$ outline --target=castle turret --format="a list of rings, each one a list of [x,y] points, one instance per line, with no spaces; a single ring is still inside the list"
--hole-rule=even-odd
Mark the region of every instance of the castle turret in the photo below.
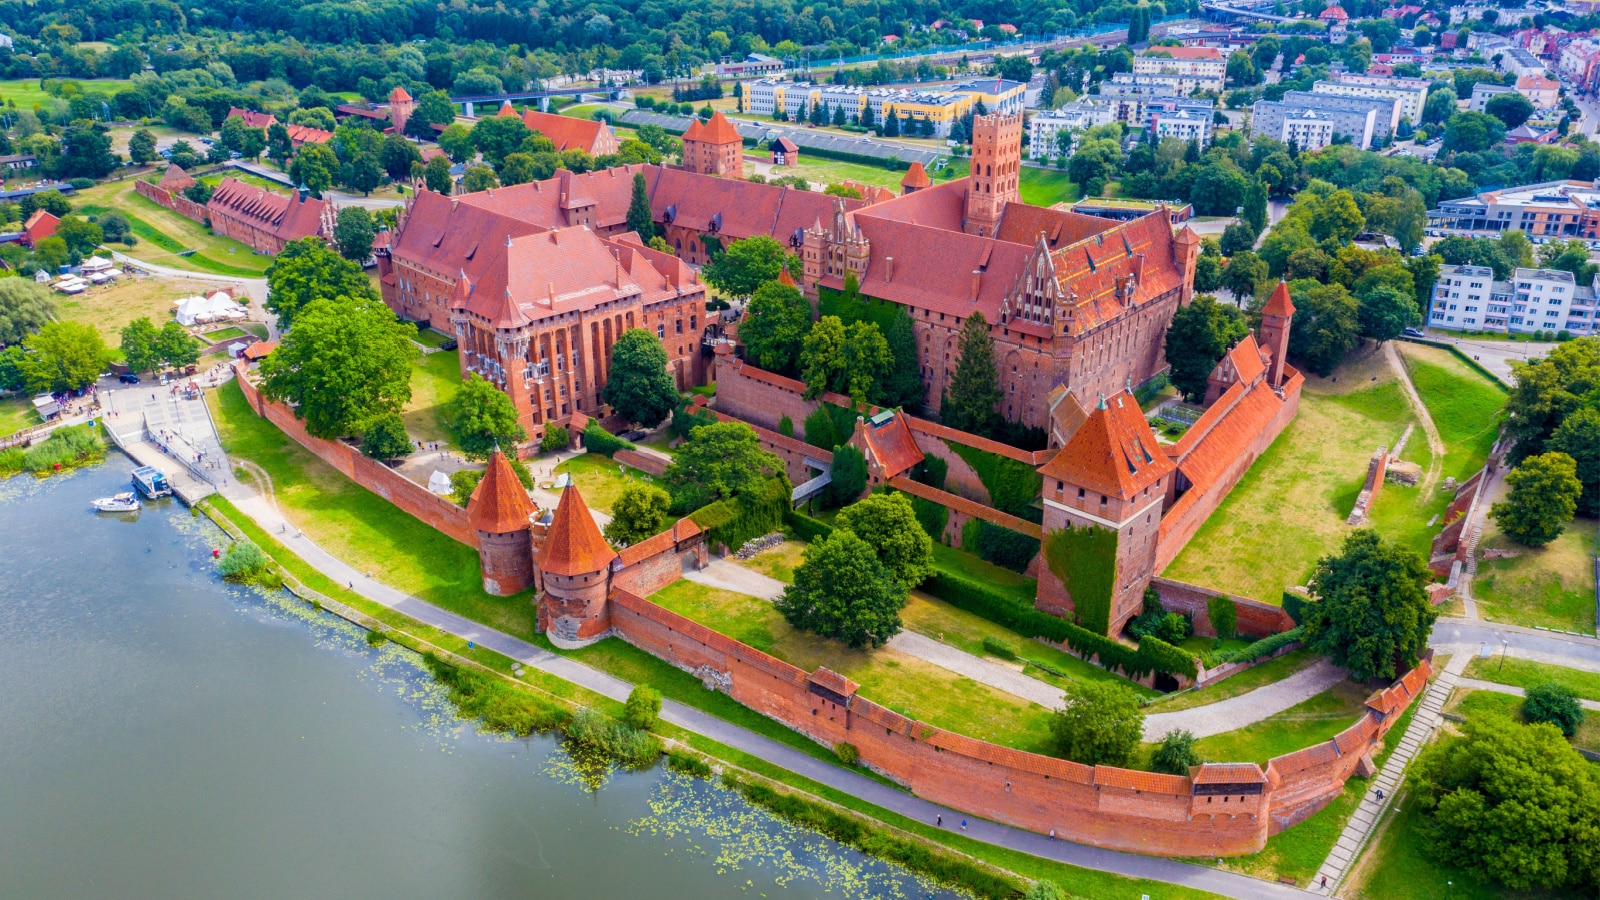
[[[1019,201],[1022,114],[975,116],[972,127],[972,151],[965,207],[964,232],[985,237],[995,237],[1007,203]]]
[[[1186,223],[1182,230],[1174,237],[1173,244],[1174,262],[1183,276],[1180,292],[1180,304],[1186,305],[1192,300],[1194,293],[1194,280],[1201,243],[1201,237]]]
[[[721,113],[717,111],[707,123],[695,119],[683,135],[682,166],[688,172],[733,178],[743,178],[743,141],[736,129]]]
[[[553,518],[546,532],[536,561],[542,580],[543,590],[538,602],[537,626],[558,646],[569,647],[588,643],[604,635],[610,628],[609,610],[610,566],[617,555],[606,542],[575,485],[569,485],[564,491]]]
[[[1295,309],[1286,282],[1281,281],[1262,310],[1262,317],[1258,332],[1258,341],[1271,355],[1268,373],[1268,383],[1275,390],[1281,390],[1285,377],[1287,349]]]
[[[415,101],[403,87],[396,86],[389,95],[390,120],[395,132],[399,134],[404,134],[406,124],[415,108]]]
[[[901,181],[902,195],[906,195],[931,186],[931,181],[922,163],[918,161],[911,164]]]
[[[533,584],[535,579],[533,553],[530,535],[530,521],[535,509],[505,455],[497,449],[491,455],[484,476],[472,493],[467,506],[468,520],[477,540],[485,592],[498,596],[505,596],[517,593]]]

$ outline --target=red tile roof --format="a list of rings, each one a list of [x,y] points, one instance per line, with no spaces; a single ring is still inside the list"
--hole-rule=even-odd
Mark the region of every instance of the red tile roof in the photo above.
[[[1204,763],[1192,777],[1193,784],[1246,784],[1265,783],[1267,779],[1265,774],[1256,763]]]
[[[462,204],[488,210],[518,221],[548,227],[562,227],[578,223],[568,218],[567,207],[562,206],[561,192],[562,179],[558,176],[546,180],[462,195],[455,198]],[[655,176],[658,167],[637,164],[580,174],[567,174],[569,190],[595,202],[594,225],[600,229],[624,224],[631,197],[633,175],[642,172],[650,182]]]
[[[1336,4],[1325,8],[1319,16],[1319,18],[1332,21],[1347,21],[1349,17],[1347,12],[1340,6]]]
[[[1101,402],[1064,448],[1040,470],[1043,475],[1127,501],[1174,470],[1174,463],[1162,451],[1137,402],[1132,395],[1125,391]]]
[[[491,454],[485,474],[472,493],[467,506],[469,526],[476,531],[498,534],[509,533],[528,528],[531,515],[535,512],[535,508],[504,454],[497,449]]]
[[[258,128],[265,129],[279,121],[271,114],[235,107],[231,107],[226,118],[239,117],[247,128]]]
[[[402,87],[397,85],[392,91],[388,98],[391,103],[400,102],[409,102],[413,100],[412,96]]]
[[[819,667],[809,677],[810,682],[833,692],[841,696],[849,697],[855,694],[859,687],[857,683],[825,667]]]
[[[1151,302],[1182,285],[1183,275],[1174,265],[1173,236],[1167,214],[1160,210],[1055,251],[1052,255],[1058,281],[1076,300],[1067,310],[1068,324],[1074,333],[1083,333],[1115,319],[1131,308]]]
[[[558,151],[578,149],[595,156],[616,152],[617,143],[608,126],[602,121],[546,113],[531,108],[522,112],[522,120],[528,128],[539,132],[554,142]]]
[[[285,126],[292,144],[298,146],[308,143],[324,144],[333,138],[333,132],[303,125],[289,124]]]
[[[1262,310],[1262,314],[1278,317],[1292,317],[1295,310],[1286,281],[1281,281]]]
[[[217,186],[206,207],[214,215],[245,222],[286,242],[317,234],[321,226],[320,219],[325,201],[315,198],[284,195],[253,186],[228,177]]]
[[[537,561],[539,568],[545,572],[563,576],[573,576],[604,571],[617,555],[606,542],[574,484],[564,489]]]
[[[249,361],[255,361],[264,358],[278,347],[278,342],[257,340],[243,351],[242,356]]]
[[[29,246],[36,246],[41,241],[53,236],[59,223],[59,219],[54,215],[43,209],[39,209],[29,216],[23,227],[23,231]]]
[[[858,433],[864,434],[869,457],[881,467],[883,478],[888,479],[906,472],[924,459],[924,454],[916,445],[914,437],[907,425],[907,418],[904,413],[897,411],[887,421],[877,425],[869,421],[858,424]]]
[[[168,165],[158,186],[162,189],[174,192],[179,192],[197,183],[195,179],[188,175],[186,171],[177,165]]]
[[[1005,208],[996,235],[996,239],[1019,244],[1033,245],[1043,236],[1047,247],[1054,249],[1078,242],[1118,226],[1113,220],[1062,210],[1010,202]]]
[[[681,138],[685,141],[695,141],[717,145],[732,143],[743,143],[734,125],[718,110],[708,122],[701,122],[698,118],[694,119]]]
[[[1187,777],[1156,773],[1129,770],[1108,766],[1095,766],[1094,771],[1094,782],[1096,786],[1170,795],[1187,795],[1191,793],[1190,781]]]
[[[916,189],[929,187],[932,183],[921,161],[914,161],[910,166],[900,182],[901,186]]]

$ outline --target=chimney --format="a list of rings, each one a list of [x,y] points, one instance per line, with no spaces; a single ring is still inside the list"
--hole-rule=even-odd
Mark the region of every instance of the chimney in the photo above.
[[[972,273],[970,301],[976,303],[979,296],[982,271],[975,268]]]
[[[556,300],[556,295],[554,288],[553,282],[547,282],[548,290],[548,297],[549,305],[553,307]]]
[[[885,266],[884,279],[886,283],[892,282],[894,263],[894,257],[890,256],[885,258]]]

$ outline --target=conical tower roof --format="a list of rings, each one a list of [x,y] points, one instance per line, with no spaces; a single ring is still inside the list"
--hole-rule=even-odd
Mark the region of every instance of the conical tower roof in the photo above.
[[[1157,440],[1132,394],[1124,391],[1109,398],[1102,395],[1097,405],[1059,453],[1039,470],[1044,475],[1121,500],[1128,500],[1172,471],[1173,463],[1160,449]]]
[[[1281,281],[1262,310],[1263,315],[1288,318],[1293,316],[1295,309],[1286,282]]]
[[[517,113],[509,100],[503,102],[496,115],[498,117],[516,117]]]
[[[931,181],[922,163],[913,161],[900,183],[902,187],[916,189],[925,188],[931,186]]]
[[[543,572],[562,576],[573,576],[603,572],[617,555],[606,542],[575,485],[570,485],[565,488],[546,536],[537,564]]]
[[[472,493],[467,506],[469,524],[475,531],[502,534],[528,528],[534,507],[507,458],[498,448],[492,453],[484,476]]]
[[[786,268],[780,268],[780,274],[778,281],[780,284],[791,287],[797,287],[796,283]]]

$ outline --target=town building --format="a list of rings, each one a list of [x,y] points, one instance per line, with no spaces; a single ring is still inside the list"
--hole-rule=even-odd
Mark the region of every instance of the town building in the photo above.
[[[911,89],[893,88],[866,88],[847,85],[829,85],[773,79],[760,79],[739,84],[743,109],[748,114],[774,116],[780,109],[788,120],[803,121],[808,119],[813,109],[820,107],[826,120],[832,122],[841,110],[845,120],[854,124],[867,112],[872,123],[882,123],[891,114],[909,122],[920,134],[947,138],[952,125],[980,108],[984,113],[1021,111],[1026,103],[1027,84],[999,79],[984,79],[943,86],[923,86]]]
[[[225,119],[238,117],[247,128],[262,129],[264,130],[279,122],[273,114],[231,106]]]
[[[542,112],[536,109],[528,109],[519,114],[523,122],[530,130],[539,132],[554,143],[556,151],[580,150],[593,157],[617,153],[619,145],[614,133],[606,122],[594,119],[585,119]],[[519,117],[518,113],[508,101],[503,103],[498,116]]]
[[[716,64],[714,71],[718,77],[727,77],[769,76],[781,74],[785,67],[783,60],[757,53],[750,53],[742,60],[735,61],[726,59]]]
[[[1519,76],[1514,89],[1526,98],[1538,109],[1549,109],[1559,104],[1560,84],[1557,80],[1546,77],[1542,74]]]
[[[1197,118],[1212,119],[1215,109],[1215,101],[1208,99],[1191,99],[1178,92],[1172,85],[1164,83],[1148,84],[1135,83],[1137,76],[1118,72],[1112,79],[1099,85],[1099,94],[1090,96],[1086,99],[1107,104],[1112,109],[1114,118],[1132,128],[1154,128],[1157,117],[1185,111]]]
[[[23,225],[20,240],[23,245],[31,249],[37,249],[39,242],[54,236],[56,229],[59,224],[59,218],[45,210],[39,209],[30,215]]]
[[[1370,149],[1376,127],[1377,109],[1370,107],[1364,110],[1346,108],[1309,101],[1290,102],[1261,100],[1253,104],[1251,126],[1253,137],[1266,137],[1296,146],[1301,152],[1318,150],[1333,143],[1337,137],[1348,138],[1352,144],[1362,149]]]
[[[1210,91],[1220,94],[1225,87],[1226,59],[1218,49],[1207,47],[1161,47],[1150,48],[1133,59],[1133,72],[1134,76],[1173,76],[1179,79],[1175,86],[1178,92],[1186,96],[1199,91]]]
[[[286,195],[247,184],[227,176],[213,192],[205,207],[212,231],[246,244],[261,253],[276,254],[289,242],[309,236],[319,236],[326,240],[332,240],[336,211],[333,204],[318,198],[312,198],[305,189]]]
[[[1337,76],[1335,81],[1318,81],[1313,86],[1313,93],[1398,100],[1401,104],[1400,115],[1415,124],[1421,122],[1427,95],[1432,83],[1424,79],[1371,76],[1342,73]]]
[[[1510,281],[1496,281],[1488,266],[1442,266],[1434,288],[1427,320],[1429,326],[1437,329],[1521,333],[1566,331],[1576,336],[1596,334],[1596,284],[1579,285],[1571,273],[1559,270],[1516,268]]]
[[[1046,159],[1059,156],[1070,156],[1076,149],[1080,134],[1087,129],[1115,122],[1115,109],[1109,104],[1089,98],[1082,101],[1065,104],[1061,107],[1034,115],[1028,120],[1029,136],[1029,156],[1033,159]],[[1069,141],[1064,147],[1059,136],[1063,132],[1071,136]]]
[[[1174,138],[1179,140],[1196,142],[1202,149],[1210,144],[1213,127],[1213,118],[1209,107],[1204,110],[1196,110],[1188,108],[1180,108],[1171,113],[1154,113],[1150,126],[1159,138]]]
[[[1430,226],[1451,231],[1478,232],[1498,232],[1517,229],[1533,237],[1582,238],[1586,240],[1600,239],[1600,188],[1590,181],[1555,181],[1483,192],[1475,196],[1440,201],[1438,207],[1428,213]]]
[[[716,113],[708,123],[695,118],[682,136],[682,166],[687,172],[736,179],[743,177],[743,140],[730,121]]]
[[[1306,105],[1330,112],[1344,111],[1362,114],[1370,108],[1377,112],[1373,122],[1372,141],[1377,143],[1389,140],[1398,128],[1402,115],[1400,102],[1390,98],[1346,96],[1334,94],[1299,91],[1287,91],[1279,101],[1290,106]]]
[[[1329,42],[1335,45],[1343,44],[1347,38],[1349,15],[1338,3],[1325,8],[1319,15],[1319,19],[1326,25]]]
[[[789,137],[781,136],[770,142],[769,148],[770,154],[770,162],[776,166],[799,166],[799,147]]]
[[[1511,47],[1500,55],[1499,69],[1503,72],[1521,77],[1532,76],[1544,76],[1547,70],[1544,62],[1521,47]]]
[[[1193,205],[1182,201],[1164,202],[1118,198],[1086,198],[1072,204],[1069,209],[1075,213],[1128,222],[1159,212],[1165,212],[1171,224],[1176,227],[1193,218]]]
[[[1498,95],[1513,93],[1516,89],[1510,86],[1485,82],[1479,82],[1474,85],[1469,102],[1469,110],[1475,112],[1485,112],[1489,101]]]
[[[392,90],[389,96],[389,112],[388,116],[393,132],[400,134],[404,133],[406,124],[415,108],[415,102],[411,95],[402,87],[397,85]]]

